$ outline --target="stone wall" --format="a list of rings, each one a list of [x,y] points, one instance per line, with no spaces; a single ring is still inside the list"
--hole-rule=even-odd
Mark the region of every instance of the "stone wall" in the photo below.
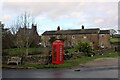
[[[111,48],[110,39],[110,35],[108,34],[100,34],[99,37],[99,44],[102,49],[102,45],[105,49],[107,48]]]
[[[43,64],[47,64],[52,62],[52,57],[50,54],[49,56],[43,55],[28,55],[30,56],[23,57],[22,60],[22,64],[31,63]],[[67,60],[71,59],[72,58],[77,58],[82,56],[86,53],[80,52],[76,52],[74,53],[67,53],[64,55],[64,59]],[[92,53],[99,54],[101,55],[102,54],[108,53],[116,50],[114,49],[116,48],[110,48],[112,49],[109,49],[97,50]],[[11,58],[7,56],[3,56],[2,58],[2,62],[3,64],[7,64],[8,57],[9,58]]]
[[[97,50],[93,52],[96,54],[103,54],[108,53],[116,50],[113,48],[109,48],[111,49],[107,49]]]
[[[49,59],[48,60],[49,56],[41,56],[35,55],[33,56],[27,56],[23,58],[23,63],[34,63],[43,64],[47,63]]]

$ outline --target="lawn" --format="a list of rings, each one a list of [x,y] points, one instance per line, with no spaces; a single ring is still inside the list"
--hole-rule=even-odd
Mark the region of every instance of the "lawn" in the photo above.
[[[56,67],[56,65],[53,67],[60,68],[69,68],[77,66],[79,66],[79,64],[83,64],[87,62],[91,61],[98,58],[103,58],[114,57],[118,57],[118,52],[110,52],[112,53],[107,53],[103,55],[95,55],[94,57],[90,57],[82,56],[80,58],[67,60],[64,61],[64,64],[57,65]],[[119,53],[120,55],[120,52]],[[49,65],[48,64],[48,66],[49,66]]]
[[[110,38],[110,41],[114,43],[115,42],[120,42],[120,38]]]
[[[7,56],[20,56],[26,53],[26,51],[27,51],[29,55],[38,54],[44,53],[46,50],[46,48],[27,48],[29,49],[23,48],[15,48],[11,49],[4,49],[2,52],[3,57],[4,55]]]

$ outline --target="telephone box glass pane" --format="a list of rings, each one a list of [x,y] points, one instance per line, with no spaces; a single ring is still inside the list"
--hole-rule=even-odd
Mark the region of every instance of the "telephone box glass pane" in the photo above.
[[[56,60],[56,46],[54,46],[54,52],[53,57],[55,58],[53,58],[55,62]]]
[[[62,46],[60,46],[60,61],[62,61]]]

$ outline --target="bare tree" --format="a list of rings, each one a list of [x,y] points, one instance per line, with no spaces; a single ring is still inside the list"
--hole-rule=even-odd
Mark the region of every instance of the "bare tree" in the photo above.
[[[2,36],[2,41],[3,45],[2,43],[2,49],[13,48],[14,46],[14,41],[13,43],[14,38],[9,29],[10,28],[4,28],[4,24],[0,24],[1,29],[2,31],[1,30]],[[9,41],[8,42],[8,40],[9,40]]]
[[[24,14],[18,17],[16,21],[13,22],[15,23],[11,26],[11,30],[12,32],[15,36],[15,41],[17,48],[20,48],[18,49],[22,48],[26,48],[26,52],[25,50],[26,55],[28,55],[28,49],[34,38],[34,35],[32,38],[32,33],[29,28],[30,28],[30,27],[33,23],[33,18],[30,16],[31,15],[25,12]]]
[[[13,35],[15,35],[21,26],[20,19],[19,15],[17,18],[18,19],[14,21],[10,27],[12,28],[10,28]]]

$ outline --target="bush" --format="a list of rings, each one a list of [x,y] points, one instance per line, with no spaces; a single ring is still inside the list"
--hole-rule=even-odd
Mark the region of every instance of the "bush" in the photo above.
[[[78,42],[78,44],[76,46],[76,50],[78,50],[80,52],[84,52],[85,56],[91,56],[92,51],[92,47],[89,42]]]
[[[64,50],[65,53],[68,53],[68,50]]]

